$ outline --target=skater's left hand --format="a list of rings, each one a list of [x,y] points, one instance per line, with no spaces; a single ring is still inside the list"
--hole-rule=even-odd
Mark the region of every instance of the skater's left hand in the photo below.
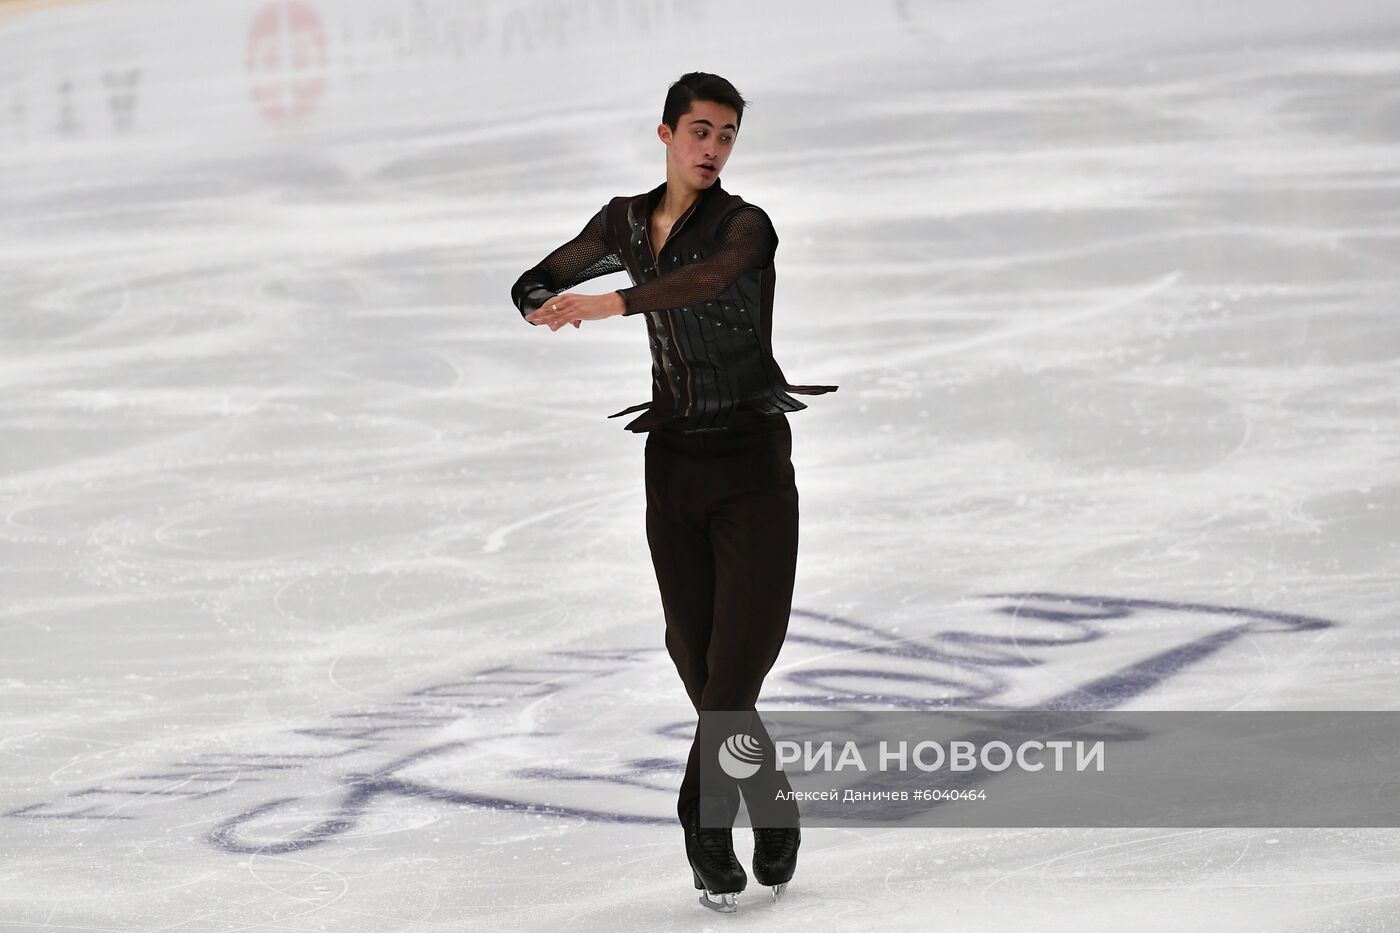
[[[622,314],[626,308],[621,295],[615,291],[602,295],[587,295],[572,293],[561,294],[549,300],[525,318],[532,323],[547,323],[553,332],[572,322],[577,329],[583,320],[599,320]]]

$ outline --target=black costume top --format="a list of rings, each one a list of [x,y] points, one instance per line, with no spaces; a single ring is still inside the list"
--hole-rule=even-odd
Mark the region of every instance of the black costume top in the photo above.
[[[625,315],[645,314],[652,356],[652,398],[608,417],[649,409],[625,427],[639,433],[661,426],[686,433],[729,428],[738,407],[771,414],[807,408],[789,393],[812,395],[835,391],[837,386],[788,384],[771,351],[774,257],[779,239],[765,211],[722,189],[718,176],[675,221],[659,257],[649,235],[651,214],[664,195],[666,182],[644,194],[611,198],[578,235],[521,275],[512,288],[512,300],[524,317],[558,293],[601,275],[626,270],[634,285],[618,290],[626,305]]]

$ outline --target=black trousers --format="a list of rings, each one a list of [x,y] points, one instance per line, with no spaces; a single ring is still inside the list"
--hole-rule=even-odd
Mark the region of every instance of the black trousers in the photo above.
[[[799,500],[791,457],[791,433],[786,414],[770,415],[740,408],[734,424],[727,430],[687,434],[661,429],[649,432],[646,447],[646,530],[665,616],[665,643],[695,710],[751,711],[787,634],[797,560]],[[741,791],[754,813],[751,794],[762,794],[771,802],[776,790],[791,790],[784,776],[771,770],[772,743],[756,714],[749,732],[765,747],[765,767],[755,777],[727,786],[719,806],[732,824]],[[700,760],[714,749],[702,749],[698,728],[678,796],[677,813],[683,819],[689,807],[700,805]],[[713,796],[705,804],[708,814],[717,812]]]

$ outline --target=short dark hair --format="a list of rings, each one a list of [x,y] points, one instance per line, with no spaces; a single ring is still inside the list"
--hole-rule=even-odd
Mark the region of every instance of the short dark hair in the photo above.
[[[669,87],[663,110],[662,121],[675,133],[680,117],[689,111],[694,101],[703,100],[728,106],[736,110],[736,132],[741,125],[744,108],[747,102],[727,79],[716,75],[698,71],[684,74]]]

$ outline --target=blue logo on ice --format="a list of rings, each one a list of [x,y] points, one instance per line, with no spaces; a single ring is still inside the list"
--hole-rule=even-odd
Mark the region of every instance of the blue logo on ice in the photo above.
[[[752,777],[759,769],[762,758],[761,744],[749,734],[740,733],[728,737],[718,752],[719,763],[723,771],[731,777],[740,780]]]
[[[675,824],[673,771],[682,769],[696,729],[692,718],[660,724],[653,731],[679,753],[623,760],[598,769],[572,769],[552,760],[560,733],[534,729],[502,732],[478,724],[466,713],[537,700],[607,676],[634,672],[666,651],[663,647],[601,647],[552,650],[537,662],[488,666],[431,682],[368,708],[332,712],[328,721],[288,730],[285,738],[317,742],[274,751],[212,750],[108,782],[71,789],[58,798],[0,810],[0,819],[139,820],[138,808],[160,808],[223,795],[230,812],[208,833],[209,843],[227,853],[277,854],[303,851],[380,827],[376,820],[401,820],[380,810],[403,798],[527,815],[662,826]],[[1020,685],[1020,671],[1052,662],[1048,649],[1097,652],[1113,637],[1145,623],[1150,637],[1115,669],[1098,669],[1099,653],[1084,657],[1087,680],[1053,678],[1059,692],[1027,696],[1028,710],[1118,710],[1244,643],[1273,634],[1295,635],[1332,629],[1337,623],[1321,618],[1244,607],[1087,594],[1018,591],[977,596],[1006,602],[990,610],[1014,628],[934,629],[922,638],[899,637],[878,625],[828,613],[794,608],[804,623],[785,644],[841,657],[847,663],[819,667],[788,665],[781,702],[790,708],[851,711],[873,704],[900,710],[979,709],[1013,711],[1007,693]],[[436,762],[442,774],[495,766],[509,793],[435,784],[420,769]],[[718,753],[724,774],[751,778],[761,769],[753,737],[737,732]],[[584,782],[608,788],[621,784],[647,792],[615,797],[637,805],[622,810],[586,805],[564,793]],[[495,742],[536,741],[538,766],[505,768]],[[261,782],[279,778],[288,782],[276,791]],[[311,772],[324,786],[306,786]],[[1168,612],[1173,625],[1155,625]]]

